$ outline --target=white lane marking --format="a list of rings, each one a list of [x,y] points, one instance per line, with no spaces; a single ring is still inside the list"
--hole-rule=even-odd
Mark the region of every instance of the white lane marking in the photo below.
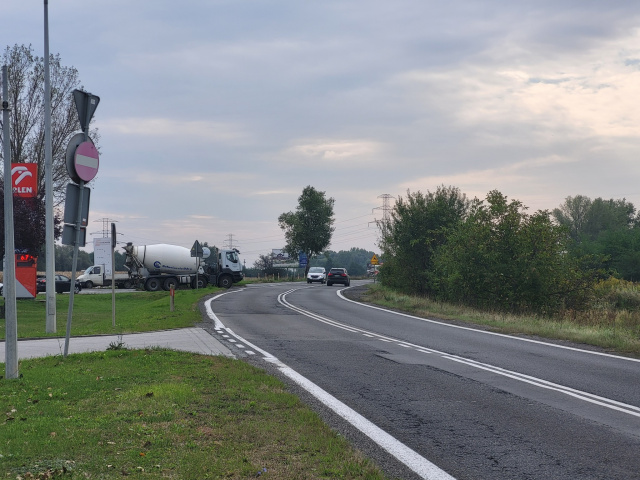
[[[512,371],[466,358],[403,341],[398,339],[355,327],[345,325],[339,322],[309,311],[291,304],[286,300],[286,296],[296,290],[292,289],[278,296],[278,301],[284,306],[301,314],[329,325],[365,335],[373,336],[388,342],[395,342],[399,347],[412,348],[423,353],[435,354],[445,359],[468,365],[472,367],[490,372],[541,388],[552,390],[578,399],[587,402],[637,417],[640,417],[640,407],[620,402],[595,395],[588,392],[580,391],[563,385],[557,384],[535,377]]]
[[[476,368],[492,372],[526,383],[542,388],[557,391],[566,395],[572,396],[581,400],[596,404],[610,409],[619,411],[633,416],[640,417],[640,407],[627,404],[586,392],[577,390],[572,388],[520,373],[511,371],[498,367],[452,355],[442,357],[450,360],[466,364]]]
[[[627,357],[601,352],[587,350],[530,339],[526,338],[516,337],[509,335],[466,327],[442,322],[426,318],[418,317],[408,314],[390,310],[380,307],[355,301],[347,298],[341,292],[346,289],[339,289],[336,293],[341,299],[364,307],[382,311],[392,314],[439,325],[447,327],[471,331],[478,333],[497,336],[507,338],[514,340],[538,344],[551,347],[569,350],[589,354],[596,355],[634,362],[640,363],[640,359],[636,358]]]
[[[283,363],[274,356],[258,347],[235,333],[230,329],[225,327],[212,310],[211,305],[212,301],[225,294],[221,294],[206,301],[205,308],[208,315],[214,322],[217,328],[223,329],[261,354],[266,360],[275,365],[285,375],[320,401],[329,408],[364,434],[382,448],[425,480],[456,480],[452,476],[429,461],[410,448],[405,445],[340,401]]]

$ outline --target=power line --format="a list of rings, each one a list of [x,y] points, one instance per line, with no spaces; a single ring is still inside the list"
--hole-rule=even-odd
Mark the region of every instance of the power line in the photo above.
[[[234,234],[230,233],[229,233],[226,240],[224,240],[223,245],[225,247],[229,249],[237,248],[237,245],[234,245],[234,238],[233,240]]]
[[[375,223],[380,227],[380,222],[384,224],[388,223],[389,219],[389,213],[392,209],[389,204],[389,200],[394,197],[389,194],[381,194],[377,198],[383,198],[383,205],[372,209],[372,213],[375,210],[382,210],[383,216],[381,221],[376,220],[375,222],[369,222],[371,223]]]

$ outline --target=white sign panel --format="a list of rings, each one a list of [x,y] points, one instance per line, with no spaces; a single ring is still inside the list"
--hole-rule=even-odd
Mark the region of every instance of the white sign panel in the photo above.
[[[94,265],[104,265],[106,275],[111,276],[112,272],[111,268],[112,262],[112,254],[113,252],[111,244],[111,237],[103,237],[101,238],[94,238]]]

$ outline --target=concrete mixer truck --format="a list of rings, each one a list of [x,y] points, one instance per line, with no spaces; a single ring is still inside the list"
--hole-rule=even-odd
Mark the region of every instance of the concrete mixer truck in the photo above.
[[[187,248],[175,245],[159,244],[138,246],[128,243],[124,248],[126,256],[125,267],[134,286],[150,291],[169,290],[180,285],[188,285],[194,288],[201,288],[209,284],[229,289],[233,284],[242,280],[244,276],[237,249],[227,250],[219,249],[211,259],[211,250],[204,246],[202,258],[191,256],[191,251]],[[210,258],[208,264],[204,261]]]

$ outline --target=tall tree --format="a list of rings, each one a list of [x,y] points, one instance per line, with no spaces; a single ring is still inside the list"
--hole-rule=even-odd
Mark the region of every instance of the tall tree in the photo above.
[[[597,239],[603,232],[619,230],[625,230],[631,228],[635,222],[635,208],[633,204],[623,199],[614,200],[614,199],[605,200],[599,197],[592,202],[586,218],[585,233],[590,239]]]
[[[543,314],[553,313],[562,308],[585,308],[594,283],[602,273],[596,260],[589,266],[590,258],[566,255],[571,241],[566,228],[553,223],[549,211],[539,211],[531,215],[525,213],[526,208],[517,200],[508,201],[506,196],[495,190],[486,195],[486,203],[478,200],[472,204],[469,215],[449,237],[448,241],[438,252],[434,263],[436,272],[441,281],[440,295],[447,301],[459,302],[485,308],[519,312],[530,311]]]
[[[380,244],[385,261],[384,267],[381,271],[381,280],[384,284],[410,293],[425,294],[432,293],[434,289],[433,268],[433,258],[436,250],[446,242],[448,230],[455,227],[465,216],[469,206],[468,201],[458,188],[441,186],[434,192],[423,193],[419,191],[415,193],[408,192],[406,199],[400,197],[391,213],[389,221],[382,224],[382,232]]]
[[[311,186],[306,186],[298,199],[298,205],[295,211],[281,214],[278,219],[280,228],[284,231],[286,243],[285,250],[293,257],[297,258],[300,252],[306,254],[308,260],[322,252],[330,243],[334,227],[333,208],[335,201],[332,197],[327,198],[324,192],[319,191]],[[305,271],[305,277],[308,272],[310,265],[308,261]]]
[[[254,269],[260,272],[265,275],[273,275],[281,270],[274,267],[274,260],[273,256],[269,255],[264,255],[260,254],[258,259],[254,263]]]
[[[596,240],[602,233],[614,230],[621,230],[630,228],[636,224],[636,210],[633,204],[625,199],[613,199],[605,200],[599,197],[594,200],[582,195],[578,195],[574,197],[569,196],[561,206],[553,210],[553,216],[559,224],[567,227],[573,239],[579,242],[586,240]]]
[[[46,240],[45,209],[44,192],[40,191],[36,198],[25,198],[13,197],[14,209],[14,232],[15,246],[16,250],[22,251],[35,256],[39,255]],[[4,213],[4,182],[0,179],[0,232],[4,232],[4,226],[5,222]],[[58,237],[62,234],[61,219],[58,215],[54,215],[54,236]],[[0,252],[4,252],[4,234],[0,235]]]
[[[12,163],[38,163],[38,191],[45,191],[44,103],[44,59],[35,55],[31,46],[15,45],[6,48],[3,54],[3,64],[8,66],[8,82],[11,131],[11,141]],[[64,199],[65,188],[69,178],[66,168],[66,150],[69,138],[80,130],[72,91],[81,86],[76,68],[63,66],[59,55],[50,55],[51,108],[52,168],[54,204],[59,205]],[[94,128],[89,135],[98,147],[99,133]],[[0,143],[3,131],[0,127]],[[0,159],[4,153],[0,151]]]
[[[569,233],[574,240],[578,240],[585,228],[587,215],[592,203],[590,198],[582,195],[578,195],[574,197],[566,197],[565,201],[560,207],[553,209],[553,216],[558,223],[568,228]]]

